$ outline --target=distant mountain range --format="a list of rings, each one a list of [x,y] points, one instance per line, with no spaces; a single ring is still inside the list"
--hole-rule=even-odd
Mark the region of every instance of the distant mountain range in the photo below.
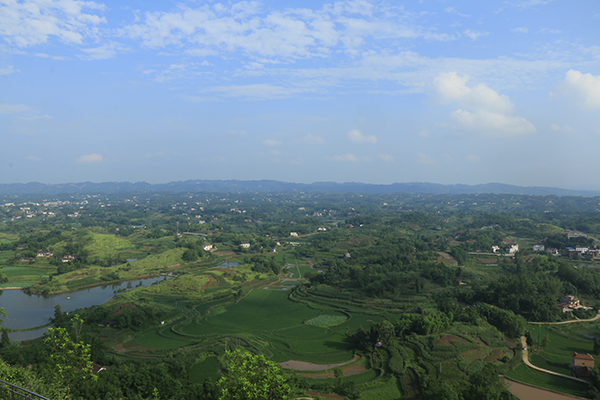
[[[260,193],[277,192],[316,192],[339,193],[376,193],[380,194],[399,193],[446,194],[482,194],[486,193],[501,194],[547,195],[568,196],[600,196],[600,191],[569,190],[549,187],[525,187],[496,183],[473,185],[446,185],[431,183],[409,183],[377,184],[355,183],[317,182],[309,184],[295,183],[267,180],[250,181],[230,180],[189,180],[187,181],[178,181],[162,184],[152,184],[144,182],[114,182],[94,183],[90,182],[58,184],[44,184],[35,182],[23,184],[0,184],[0,194],[11,194],[15,195],[30,194],[112,193],[117,192],[148,192],[159,191],[184,192]]]

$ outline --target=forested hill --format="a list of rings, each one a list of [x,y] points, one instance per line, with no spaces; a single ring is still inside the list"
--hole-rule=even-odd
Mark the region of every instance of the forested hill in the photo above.
[[[152,184],[145,182],[113,182],[95,183],[89,182],[57,184],[46,184],[35,182],[23,184],[0,184],[0,194],[48,194],[71,193],[99,193],[159,191],[184,192],[260,193],[275,192],[317,192],[340,193],[412,193],[435,194],[481,194],[485,193],[504,194],[547,195],[570,196],[600,196],[600,191],[589,191],[571,190],[548,187],[526,187],[495,183],[475,185],[446,185],[431,183],[395,183],[387,185],[380,184],[321,182],[316,182],[309,184],[285,182],[270,180],[244,181],[238,180],[188,180],[171,182],[163,184]]]

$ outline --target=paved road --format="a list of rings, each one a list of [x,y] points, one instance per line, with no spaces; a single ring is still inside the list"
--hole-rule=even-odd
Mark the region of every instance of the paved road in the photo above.
[[[600,318],[600,310],[597,315],[594,317],[590,319],[586,319],[582,320],[579,319],[559,322],[529,322],[530,324],[549,325],[557,325],[574,323],[581,322],[589,322],[594,321]]]
[[[588,381],[578,378],[563,374],[541,368],[534,365],[529,361],[528,354],[527,345],[525,336],[521,336],[521,343],[523,347],[522,357],[525,364],[530,367],[536,370],[547,373],[552,375],[559,376],[576,381],[585,383],[589,383]]]

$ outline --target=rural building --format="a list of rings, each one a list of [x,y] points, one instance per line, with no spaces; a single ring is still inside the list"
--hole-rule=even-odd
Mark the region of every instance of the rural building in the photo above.
[[[326,227],[320,226],[322,227],[318,227],[318,231],[326,231],[327,229]]]
[[[53,256],[55,254],[49,251],[43,252],[45,251],[40,251],[38,252],[37,253],[37,257],[43,257],[48,258]]]
[[[567,238],[569,239],[573,238],[582,237],[587,238],[587,234],[585,234],[580,232],[572,231],[568,231],[567,234]]]
[[[71,255],[64,255],[62,259],[62,262],[65,263],[73,261],[76,257],[77,256]]]
[[[213,249],[213,245],[211,244],[204,244],[202,247],[203,250],[205,251],[209,251]]]
[[[497,245],[492,245],[492,252],[495,253],[500,250],[500,247]]]
[[[546,246],[542,245],[537,244],[539,245],[534,245],[533,247],[533,251],[544,251]]]
[[[570,294],[569,294],[560,299],[560,302],[563,303],[568,303],[571,308],[579,307],[580,305],[580,300],[576,297]]]
[[[552,255],[556,255],[555,256],[559,255],[559,252],[557,248],[548,248],[546,251]]]
[[[300,235],[296,232],[290,232],[290,237],[297,237]]]
[[[574,296],[572,295],[566,295],[559,300],[560,302],[557,306],[562,310],[563,314],[565,312],[570,312],[577,308],[581,308],[580,300]]]
[[[518,244],[511,242],[507,243],[508,247],[506,248],[506,252],[510,254],[517,252],[519,249],[519,248]]]
[[[243,242],[239,245],[243,248],[246,248],[244,249],[250,248],[250,243],[248,242]]]
[[[572,352],[572,359],[571,368],[577,377],[589,377],[594,367],[594,358],[589,354],[580,354],[576,352]]]

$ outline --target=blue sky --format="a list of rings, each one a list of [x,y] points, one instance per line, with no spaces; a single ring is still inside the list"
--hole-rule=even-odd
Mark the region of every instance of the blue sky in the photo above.
[[[382,183],[423,182],[475,184],[497,182],[520,185],[599,189],[600,159],[600,4],[597,0],[409,1],[167,1],[0,0],[0,183],[30,182],[57,183],[89,181],[145,181],[153,183],[192,179],[269,179],[308,183],[318,181]]]

